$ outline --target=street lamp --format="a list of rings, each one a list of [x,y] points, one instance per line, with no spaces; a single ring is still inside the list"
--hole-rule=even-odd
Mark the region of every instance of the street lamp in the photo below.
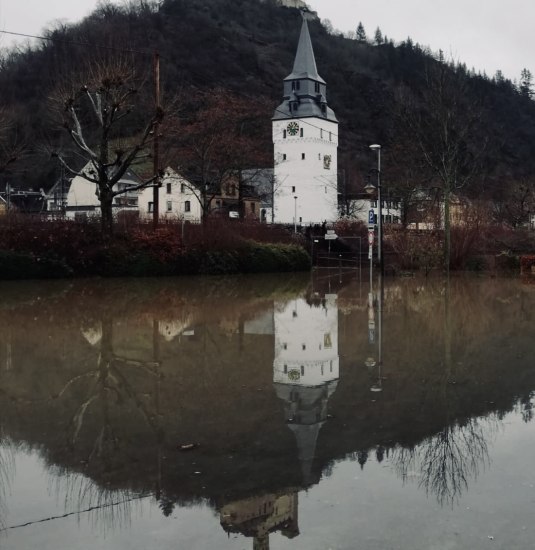
[[[294,232],[296,235],[297,231],[297,196],[294,196]]]
[[[383,238],[382,215],[381,179],[381,145],[377,144],[373,144],[368,147],[372,150],[377,151],[377,158],[378,162],[376,171],[377,173],[377,187],[370,183],[366,185],[365,190],[368,194],[373,194],[377,190],[378,210],[378,219],[377,223],[378,227],[378,248],[377,257],[381,273],[383,273]]]

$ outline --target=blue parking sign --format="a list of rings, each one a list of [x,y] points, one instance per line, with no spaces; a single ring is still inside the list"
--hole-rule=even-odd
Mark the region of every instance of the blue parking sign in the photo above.
[[[369,211],[368,224],[370,225],[374,225],[375,223],[375,217],[374,210],[370,209]]]

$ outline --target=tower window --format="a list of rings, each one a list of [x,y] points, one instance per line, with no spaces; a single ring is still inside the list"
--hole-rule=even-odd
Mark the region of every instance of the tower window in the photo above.
[[[332,141],[332,132],[329,132],[329,141]]]
[[[283,160],[286,160],[287,159],[287,155],[285,154],[283,154]]]
[[[283,138],[286,139],[287,135],[287,131],[285,130],[283,130]]]
[[[301,366],[301,374],[303,377],[304,373],[304,366]]]
[[[326,112],[326,105],[324,104],[321,105],[321,110],[324,115]]]
[[[315,93],[320,93],[320,84],[316,82],[315,85]]]
[[[287,374],[288,370],[286,363],[284,366],[284,374]]]
[[[294,186],[292,186],[292,193],[295,193],[296,191],[296,187]]]
[[[320,129],[320,138],[323,139],[323,129]]]
[[[300,128],[300,137],[303,137],[304,133],[303,128]]]
[[[171,194],[172,190],[171,187],[171,183],[167,183],[166,186],[166,192],[167,194]]]
[[[306,159],[305,158],[305,153],[302,153],[302,160]]]

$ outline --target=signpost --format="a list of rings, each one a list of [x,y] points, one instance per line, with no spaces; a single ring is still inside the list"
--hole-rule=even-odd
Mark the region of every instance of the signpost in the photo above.
[[[324,238],[329,241],[328,251],[330,255],[330,248],[331,240],[336,240],[338,237],[334,230],[327,230]]]

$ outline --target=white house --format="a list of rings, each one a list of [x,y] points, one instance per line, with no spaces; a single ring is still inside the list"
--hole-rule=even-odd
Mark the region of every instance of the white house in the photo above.
[[[195,193],[195,187],[169,167],[165,172],[159,192],[159,213],[160,219],[177,219],[194,222],[199,222],[201,218],[201,205]],[[152,218],[154,208],[153,187],[148,187],[137,190],[128,190],[141,184],[142,180],[131,170],[127,170],[124,176],[116,185],[116,189],[127,190],[114,198],[114,214],[130,212],[142,219]],[[68,189],[65,208],[66,216],[70,218],[75,218],[100,215],[100,204],[96,192],[96,184],[85,178],[82,174],[92,169],[91,161],[83,169],[80,174],[73,178]]]
[[[311,40],[306,20],[304,18],[292,72],[284,80],[284,92],[283,101],[275,111],[272,121],[274,152],[274,177],[276,189],[274,195],[274,222],[279,223],[293,223],[304,224],[336,221],[338,216],[337,169],[338,121],[334,113],[327,103],[326,83],[318,74]]]
[[[159,215],[160,219],[178,219],[197,223],[201,221],[202,213],[201,204],[195,187],[187,180],[171,168],[167,168],[164,176],[162,180],[162,185],[159,190]],[[138,207],[140,218],[152,217],[154,209],[153,187],[148,187],[139,191],[138,200]]]

